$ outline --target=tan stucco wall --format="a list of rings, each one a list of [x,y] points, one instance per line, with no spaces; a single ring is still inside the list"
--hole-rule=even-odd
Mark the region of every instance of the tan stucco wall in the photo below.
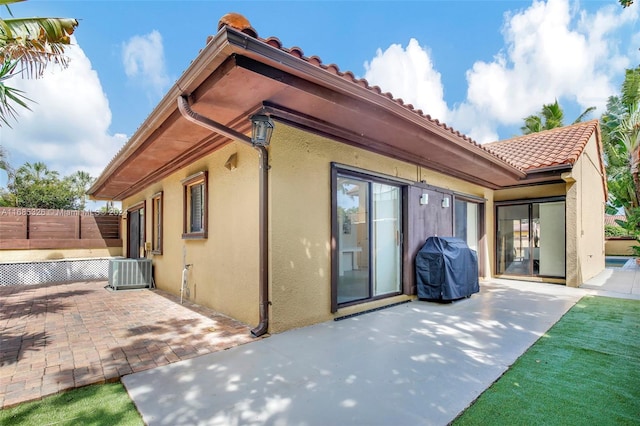
[[[326,139],[277,123],[270,149],[271,155],[270,183],[271,191],[271,324],[270,332],[277,332],[326,320],[408,298],[404,295],[382,301],[366,303],[339,310],[336,315],[330,313],[331,295],[331,272],[330,249],[331,225],[331,161],[369,171],[413,181],[425,180],[428,184],[486,198],[492,198],[489,190],[412,165]],[[487,212],[492,221],[492,206],[487,203]],[[488,240],[493,241],[492,233]]]
[[[24,262],[29,261],[34,262],[48,260],[75,259],[109,257],[122,256],[122,247],[114,247],[110,248],[82,249],[42,249],[20,250],[0,250],[0,262]]]
[[[275,333],[411,298],[402,296],[360,304],[331,313],[331,162],[337,163],[414,182],[423,181],[434,186],[486,199],[484,245],[487,276],[494,274],[494,201],[515,200],[567,195],[567,248],[577,254],[567,257],[567,267],[575,269],[581,277],[591,274],[600,267],[577,266],[577,256],[589,256],[604,265],[604,238],[599,240],[587,225],[604,219],[593,212],[601,211],[603,196],[580,197],[581,191],[594,188],[596,172],[588,163],[579,162],[574,170],[585,182],[584,187],[573,183],[535,186],[494,191],[407,163],[375,154],[277,123],[270,148],[269,195],[269,242],[270,332]],[[189,299],[252,325],[258,323],[258,159],[255,150],[242,144],[232,143],[123,202],[123,210],[146,199],[146,240],[151,241],[151,196],[162,190],[164,195],[164,246],[162,255],[148,254],[154,261],[156,285],[179,295],[184,251],[186,247],[186,263],[194,265],[189,272]],[[209,237],[204,240],[182,240],[183,197],[181,180],[204,169],[209,172]],[[238,168],[231,172],[223,165],[232,153],[238,153]],[[126,223],[122,228],[126,246]],[[586,217],[579,219],[585,210]]]
[[[123,211],[142,200],[146,200],[145,222],[146,228],[146,241],[151,241],[152,227],[151,197],[156,193],[163,191],[164,216],[163,221],[163,251],[161,255],[147,254],[153,259],[155,280],[158,288],[179,294],[183,267],[183,254],[186,250],[186,263],[193,265],[188,273],[188,292],[184,295],[191,301],[211,308],[251,325],[257,325],[259,320],[258,279],[258,153],[250,147],[237,143],[233,143],[177,172],[123,202]],[[200,171],[208,171],[208,238],[200,240],[186,240],[182,238],[183,224],[183,191],[182,180]],[[232,153],[237,153],[237,169],[229,170],[223,166]],[[122,227],[126,246],[126,223]]]
[[[603,177],[599,159],[600,155],[594,134],[587,144],[582,154],[574,166],[571,174],[576,183],[566,183],[572,204],[567,203],[567,216],[575,222],[575,227],[567,225],[567,254],[572,253],[574,246],[576,255],[572,265],[567,264],[567,285],[574,287],[579,286],[585,281],[596,275],[604,269],[605,261],[604,214],[606,196],[603,184]],[[571,238],[572,247],[568,246]]]
[[[608,256],[632,256],[633,254],[631,247],[639,244],[635,239],[605,239],[605,254]]]

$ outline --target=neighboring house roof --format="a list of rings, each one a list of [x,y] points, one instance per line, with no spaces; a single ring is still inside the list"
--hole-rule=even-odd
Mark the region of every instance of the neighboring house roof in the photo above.
[[[484,145],[489,151],[502,158],[509,160],[513,164],[525,171],[563,165],[573,165],[581,155],[591,137],[598,129],[598,119],[590,121],[516,137],[506,140],[489,143]]]
[[[276,37],[260,38],[244,17],[232,15],[232,19],[221,20],[218,33],[208,38],[206,45],[134,134],[107,166],[88,192],[96,199],[122,200],[229,143],[229,139],[189,122],[178,111],[177,98],[188,95],[193,110],[241,133],[250,132],[249,116],[259,111],[267,112],[277,121],[348,144],[439,172],[489,188],[498,189],[532,182],[529,176],[508,153],[497,155],[486,145],[481,145],[466,136],[387,93],[348,72],[342,72],[335,64],[324,65],[318,56],[306,57],[299,47],[285,48]],[[559,181],[559,172],[536,175],[534,182]]]
[[[605,225],[619,226],[619,225],[616,221],[618,220],[627,222],[626,221],[626,216],[624,215],[605,215]]]

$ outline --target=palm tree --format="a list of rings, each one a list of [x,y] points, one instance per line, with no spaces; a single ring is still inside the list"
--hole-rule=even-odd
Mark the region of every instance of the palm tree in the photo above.
[[[13,170],[8,160],[8,154],[6,150],[0,145],[0,170],[2,170],[6,173],[7,177],[7,187],[11,181],[13,177]],[[5,207],[13,205],[11,193],[7,192],[4,188],[0,187],[0,206]]]
[[[48,64],[54,63],[66,68],[68,60],[64,53],[65,47],[70,44],[70,36],[78,25],[78,21],[70,18],[14,18],[8,5],[25,0],[0,0],[0,6],[4,5],[11,16],[10,20],[0,18],[0,123],[9,126],[9,118],[15,119],[17,115],[16,105],[28,109],[27,103],[28,99],[23,92],[7,86],[7,80],[17,75],[27,78],[36,78],[41,77]]]
[[[524,124],[521,128],[522,133],[525,135],[539,132],[544,130],[542,120],[539,115],[530,115],[524,119]]]
[[[42,162],[31,163],[27,162],[16,171],[16,179],[26,183],[37,183],[39,182],[58,178],[59,174],[58,171],[50,170],[46,164]]]
[[[581,122],[585,119],[587,115],[594,111],[597,108],[593,106],[586,108],[575,120],[574,120],[572,124],[576,124]]]
[[[7,156],[7,152],[1,145],[0,148],[0,170],[4,170],[10,176],[11,168],[8,162]]]
[[[71,175],[67,178],[71,185],[73,190],[76,194],[78,201],[78,210],[84,210],[86,205],[86,193],[88,189],[95,179],[91,177],[89,173],[84,171],[77,171]]]
[[[607,173],[607,184],[609,191],[609,205],[616,209],[623,208],[628,221],[626,228],[638,231],[640,227],[640,174],[639,170],[640,132],[640,67],[626,70],[625,78],[621,88],[620,96],[611,96],[607,102],[607,109],[600,119],[605,165]]]
[[[529,134],[561,127],[564,127],[564,113],[556,98],[555,103],[547,104],[543,104],[541,112],[536,115],[530,115],[524,119],[524,124],[521,128],[522,133],[526,135]],[[590,113],[596,108],[594,107],[589,107],[581,114],[578,117],[572,124],[575,124],[580,122]]]
[[[640,201],[640,173],[639,169],[640,133],[640,67],[626,71],[625,79],[622,85],[620,96],[613,96],[609,98],[606,111],[600,119],[610,199],[610,203],[615,207],[624,209],[627,217],[632,217],[633,211],[639,207]]]
[[[628,114],[623,117],[618,126],[614,130],[610,137],[616,138],[618,144],[628,156],[628,162],[629,168],[635,187],[636,200],[640,200],[640,176],[639,171],[640,127],[640,108],[636,102],[631,108]]]

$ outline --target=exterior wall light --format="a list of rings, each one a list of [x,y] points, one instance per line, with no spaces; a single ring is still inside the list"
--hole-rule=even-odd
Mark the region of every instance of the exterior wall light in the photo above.
[[[260,114],[256,114],[251,117],[252,127],[252,132],[251,141],[253,145],[262,146],[268,146],[274,129],[274,124],[270,117],[265,115]]]

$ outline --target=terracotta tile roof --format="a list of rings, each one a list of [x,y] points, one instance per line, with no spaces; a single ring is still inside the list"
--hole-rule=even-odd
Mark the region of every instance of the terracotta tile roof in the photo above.
[[[551,130],[516,137],[506,140],[484,144],[487,149],[495,155],[509,161],[525,171],[559,165],[573,165],[582,153],[587,143],[599,126],[597,119]]]
[[[296,46],[288,48],[282,46],[282,42],[276,37],[261,38],[245,18],[240,15],[231,12],[219,21],[218,30],[226,25],[240,31],[290,55],[305,61],[330,73],[338,76],[344,79],[389,99],[429,121],[452,134],[485,151],[490,152],[486,148],[484,144],[480,144],[468,136],[456,130],[444,123],[432,118],[429,114],[425,114],[421,109],[417,109],[411,104],[405,104],[401,98],[396,98],[389,92],[383,92],[379,86],[370,86],[367,80],[363,78],[357,78],[353,72],[349,71],[341,71],[336,64],[325,65],[319,57],[314,55],[309,57],[305,56],[303,50]],[[500,159],[517,168],[517,165],[505,158]]]
[[[609,214],[605,215],[605,225],[619,226],[616,220],[626,221],[626,216],[624,215],[607,215]]]

